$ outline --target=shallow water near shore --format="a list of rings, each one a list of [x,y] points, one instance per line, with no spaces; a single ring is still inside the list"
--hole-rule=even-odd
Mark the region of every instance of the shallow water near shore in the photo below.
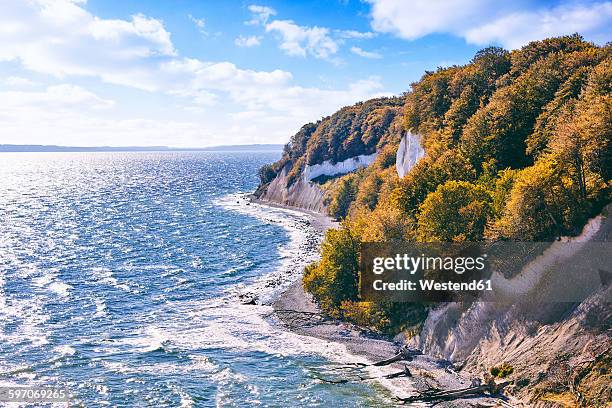
[[[344,346],[288,332],[277,323],[267,302],[294,279],[306,257],[317,236],[304,215],[296,212],[246,204],[241,195],[255,189],[257,168],[278,158],[276,153],[149,152],[145,153],[24,153],[0,155],[0,356],[0,384],[67,386],[77,404],[88,406],[366,406],[390,406],[389,395],[376,384],[325,384],[316,378],[336,379],[335,364],[349,359]],[[239,301],[240,293],[256,297],[258,305],[244,305]]]

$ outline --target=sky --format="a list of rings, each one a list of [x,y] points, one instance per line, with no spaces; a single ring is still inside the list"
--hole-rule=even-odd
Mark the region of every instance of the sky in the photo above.
[[[305,123],[316,121],[347,105],[374,97],[402,94],[427,71],[442,66],[468,63],[476,51],[492,44],[514,50],[534,40],[577,32],[600,45],[612,40],[612,1],[444,0],[207,1],[197,0],[0,0],[0,144],[52,144],[70,146],[155,146],[198,147],[233,144],[284,143]]]

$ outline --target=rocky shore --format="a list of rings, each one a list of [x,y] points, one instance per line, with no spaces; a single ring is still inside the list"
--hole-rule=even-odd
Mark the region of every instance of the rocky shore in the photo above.
[[[402,346],[401,342],[377,334],[349,323],[322,317],[320,310],[309,294],[304,292],[301,283],[301,274],[305,264],[304,259],[314,260],[318,254],[320,243],[326,230],[338,225],[332,218],[317,213],[300,210],[298,211],[307,215],[308,223],[298,227],[308,231],[310,239],[305,240],[294,255],[296,261],[288,265],[288,272],[295,276],[292,283],[278,294],[271,303],[279,323],[292,332],[342,344],[350,353],[371,364],[393,357]],[[473,380],[461,376],[450,362],[421,354],[418,350],[411,350],[414,355],[410,361],[396,362],[382,367],[366,366],[361,369],[362,374],[356,374],[354,369],[347,371],[347,380],[355,379],[355,375],[363,377],[373,377],[396,397],[404,398],[416,395],[420,392],[433,389],[450,390],[466,388],[473,384]],[[498,399],[482,397],[470,398],[438,403],[436,407],[455,407],[500,406]],[[297,209],[251,198],[252,204],[271,206],[275,208],[285,208],[294,211]],[[407,367],[412,376],[389,379],[384,377],[406,369]]]

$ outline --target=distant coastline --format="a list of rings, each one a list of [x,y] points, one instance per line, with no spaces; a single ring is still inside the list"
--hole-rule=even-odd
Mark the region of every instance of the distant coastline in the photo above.
[[[126,152],[181,151],[246,151],[250,152],[265,151],[282,151],[283,144],[259,144],[237,145],[228,145],[205,147],[185,147],[151,146],[68,146],[46,145],[26,145],[0,144],[0,152]]]

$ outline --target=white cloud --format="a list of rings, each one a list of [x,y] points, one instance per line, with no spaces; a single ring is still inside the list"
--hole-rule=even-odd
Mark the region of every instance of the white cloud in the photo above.
[[[279,46],[287,55],[305,57],[309,55],[319,59],[325,59],[337,63],[342,62],[337,58],[332,58],[339,50],[341,44],[348,40],[360,40],[373,38],[378,34],[373,32],[362,32],[354,30],[332,30],[326,27],[310,26],[301,26],[290,20],[270,20],[271,17],[277,14],[275,10],[265,6],[252,5],[248,7],[252,14],[253,18],[245,23],[252,25],[264,25],[266,32],[276,33],[280,42]],[[234,42],[240,46],[259,45],[259,38],[255,37],[245,38],[241,36]]]
[[[528,12],[522,12],[512,13],[480,26],[469,29],[465,32],[466,41],[476,44],[485,44],[493,42],[502,44],[510,48],[517,48],[531,41],[548,37],[563,35],[577,32],[583,34],[591,39],[601,43],[609,41],[610,27],[612,23],[612,3],[608,2],[583,6],[579,5],[571,6],[562,6],[551,9]]]
[[[297,86],[291,73],[281,70],[259,71],[241,68],[229,62],[209,62],[177,55],[169,33],[161,21],[139,14],[127,20],[103,19],[93,15],[83,8],[83,3],[66,0],[32,0],[4,4],[0,17],[0,60],[9,60],[22,69],[19,77],[27,80],[29,72],[41,73],[36,78],[45,83],[62,82],[34,92],[0,91],[0,143],[42,143],[72,145],[160,145],[202,146],[215,144],[283,142],[303,124],[332,113],[342,106],[381,95],[382,87],[379,78],[370,78],[336,89]],[[325,58],[337,52],[337,45],[330,37],[327,29],[292,26],[297,27],[297,34],[287,38],[305,53]],[[101,97],[86,89],[69,83],[73,79],[78,79],[79,84],[91,83],[113,97]],[[121,99],[125,96],[141,99],[142,103],[136,104]],[[143,96],[139,90],[150,92],[152,97]],[[7,80],[16,85],[25,81]],[[107,87],[104,82],[123,87]],[[263,112],[256,115],[239,112]]]
[[[251,25],[265,25],[271,16],[276,15],[276,10],[270,7],[258,5],[251,5],[247,8],[252,14],[252,18],[244,24]]]
[[[336,30],[336,31],[341,38],[350,39],[370,39],[375,38],[377,34],[373,32],[362,32],[354,30]]]
[[[104,99],[89,91],[81,87],[69,84],[61,84],[47,87],[45,91],[26,92],[22,91],[12,91],[0,92],[0,101],[2,101],[2,107],[0,112],[19,107],[30,107],[34,106],[52,109],[76,108],[83,109],[104,109],[114,107],[115,101]]]
[[[270,78],[242,74],[243,83],[254,81],[259,85],[242,89],[235,85],[232,90],[234,97],[244,109],[233,112],[216,111],[210,112],[197,106],[189,106],[182,109],[188,114],[194,115],[188,119],[170,119],[151,117],[123,117],[118,115],[119,108],[111,109],[113,103],[82,89],[72,89],[72,85],[52,87],[43,92],[0,92],[0,143],[79,145],[165,145],[190,147],[226,144],[273,143],[283,143],[305,123],[332,113],[342,106],[385,94],[378,78],[371,78],[353,83],[343,89],[326,90],[312,87],[268,85],[275,82]],[[223,67],[211,67],[206,75],[209,82],[219,78],[223,83],[225,74],[217,72]]]
[[[190,14],[188,14],[188,17],[190,21],[194,24],[197,29],[202,35],[206,36],[209,34],[208,33],[205,29],[206,24],[204,19],[202,18],[197,18]]]
[[[456,32],[461,26],[472,24],[492,1],[488,0],[442,0],[438,1],[424,0],[416,0],[408,2],[397,0],[367,0],[371,5],[372,28],[376,31],[392,33],[406,39],[412,40],[436,32]]]
[[[311,55],[316,58],[327,59],[337,52],[339,48],[338,43],[330,37],[330,31],[328,28],[316,27],[307,27],[299,26],[290,20],[276,20],[266,25],[266,31],[279,33],[280,39],[280,48],[289,55],[305,57],[307,55]]]
[[[33,81],[27,78],[15,76],[9,76],[11,77],[7,77],[4,81],[4,85],[5,84],[12,87],[30,87],[36,85],[36,82]]]
[[[362,57],[372,59],[381,59],[382,55],[381,54],[376,52],[366,51],[358,47],[354,46],[350,48],[350,51],[355,54]]]
[[[331,114],[340,107],[377,96],[388,95],[382,91],[382,86],[379,78],[373,77],[366,80],[361,80],[351,84],[345,89],[327,90],[323,89],[294,86],[271,88],[264,87],[236,92],[234,97],[250,110],[266,110],[301,118],[300,124],[317,119],[322,116]]]
[[[67,0],[57,0],[51,1],[34,0],[26,2],[17,1],[4,4],[0,19],[0,61],[19,61],[26,69],[60,77],[71,75],[100,76],[104,81],[139,87],[145,89],[153,89],[151,78],[147,81],[145,70],[147,61],[176,55],[169,33],[160,21],[141,15],[132,16],[131,20],[100,19],[81,8],[78,3]]]
[[[167,145],[188,147],[227,144],[227,140],[220,134],[213,133],[199,122],[189,121],[160,120],[143,118],[119,119],[93,115],[83,111],[53,110],[48,107],[31,107],[25,108],[10,110],[11,121],[4,120],[4,113],[0,110],[0,132],[4,133],[0,139],[0,143],[7,144],[53,144],[69,146],[126,146],[130,145],[147,146]],[[36,121],[32,121],[32,117],[36,117]]]
[[[190,14],[188,16],[189,20],[193,22],[198,29],[204,29],[205,25],[205,21],[206,20],[197,18]]]
[[[240,36],[236,38],[234,42],[237,46],[244,47],[251,47],[260,45],[260,43],[261,37],[257,36],[244,36],[240,35]]]
[[[411,40],[435,33],[448,33],[464,38],[468,42],[479,45],[498,43],[511,48],[523,45],[530,41],[577,32],[601,43],[609,40],[609,28],[612,24],[612,2],[595,2],[582,5],[574,3],[553,7],[544,7],[535,2],[522,1],[501,3],[493,0],[446,0],[442,1],[416,0],[409,2],[398,0],[367,0],[371,5],[371,25],[375,31],[389,33]]]

